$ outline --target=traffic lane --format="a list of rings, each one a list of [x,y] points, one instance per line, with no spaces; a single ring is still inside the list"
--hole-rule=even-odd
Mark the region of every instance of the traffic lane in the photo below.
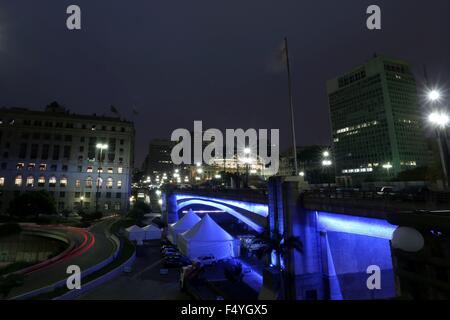
[[[83,249],[76,251],[70,256],[42,270],[38,270],[25,277],[24,285],[13,290],[10,296],[14,297],[37,289],[51,285],[68,277],[67,271],[67,267],[71,265],[78,265],[82,271],[107,259],[113,254],[115,247],[112,241],[107,236],[104,228],[108,228],[108,223],[101,222],[99,227],[93,229],[89,232],[87,242],[89,245]],[[70,232],[67,228],[66,231]]]
[[[160,254],[160,248],[159,241],[155,241],[145,245],[137,256],[130,273],[124,273],[117,277],[99,286],[80,296],[79,299],[84,300],[191,300],[190,296],[182,292],[179,287],[179,268],[169,269],[168,275],[160,275],[160,269],[164,267],[162,258]]]

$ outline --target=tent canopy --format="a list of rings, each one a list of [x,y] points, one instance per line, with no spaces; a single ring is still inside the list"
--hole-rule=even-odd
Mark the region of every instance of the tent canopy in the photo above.
[[[178,230],[182,230],[182,232],[183,232],[189,229],[199,222],[201,221],[201,220],[198,215],[195,214],[192,209],[188,209],[190,210],[179,220],[173,224],[171,225],[171,229],[178,231]]]
[[[157,226],[150,224],[142,228],[142,230],[147,231],[151,231],[155,230],[160,231],[160,230]]]
[[[133,225],[127,228],[126,229],[127,232],[130,233],[139,233],[143,232],[143,229],[136,225]]]
[[[206,214],[203,219],[189,230],[183,233],[182,232],[182,237],[187,241],[209,241],[207,242],[216,241],[232,241],[234,238],[223,229],[207,214]]]
[[[212,254],[217,259],[222,259],[234,256],[234,252],[233,245],[234,241],[233,237],[220,227],[209,215],[205,215],[202,220],[189,230],[179,234],[177,240],[180,251],[185,255],[192,259],[199,257],[199,256]]]
[[[169,227],[168,238],[173,244],[176,244],[177,240],[177,235],[188,230],[201,221],[201,219],[194,213],[192,209],[190,209],[182,218],[175,223],[170,225]]]

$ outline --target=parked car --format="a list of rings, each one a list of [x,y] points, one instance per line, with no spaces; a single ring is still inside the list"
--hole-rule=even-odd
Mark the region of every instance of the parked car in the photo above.
[[[174,250],[178,249],[173,245],[162,245],[160,251],[163,252],[165,250],[172,249],[176,249]]]
[[[176,251],[168,251],[164,253],[163,252],[163,257],[182,256],[182,254],[180,252]]]
[[[380,196],[386,197],[387,196],[393,196],[397,193],[394,192],[394,187],[390,186],[383,186],[377,191],[377,195]]]
[[[410,186],[412,187],[408,187],[401,191],[401,196],[403,200],[408,201],[425,201],[429,199],[431,194],[431,191],[425,186]]]
[[[175,248],[168,248],[164,249],[161,253],[163,256],[168,255],[179,253],[179,251]]]
[[[252,241],[248,248],[249,248],[250,251],[256,251],[261,249],[262,248],[266,247],[267,245],[264,241],[259,239],[256,239]]]
[[[170,267],[184,267],[192,264],[192,263],[187,257],[181,256],[169,256],[171,257],[166,257],[164,260],[164,266],[169,268]]]
[[[197,263],[201,266],[209,265],[218,263],[217,262],[217,259],[213,256],[215,255],[203,255],[205,256],[200,256],[193,260],[193,262]]]

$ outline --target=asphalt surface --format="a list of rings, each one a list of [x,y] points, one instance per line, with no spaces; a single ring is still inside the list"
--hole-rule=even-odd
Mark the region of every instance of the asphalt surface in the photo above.
[[[16,298],[21,295],[43,287],[45,287],[67,278],[70,275],[66,273],[68,265],[78,265],[82,271],[105,260],[113,254],[115,247],[114,243],[109,237],[107,231],[114,219],[106,219],[96,224],[90,228],[88,232],[84,229],[65,227],[51,227],[41,226],[42,229],[48,228],[57,229],[64,232],[76,243],[77,247],[68,255],[63,259],[49,266],[36,270],[31,273],[26,275],[22,286],[13,289],[8,298]]]
[[[130,273],[125,273],[87,292],[79,297],[80,300],[185,300],[192,299],[188,295],[180,291],[179,286],[179,273],[178,268],[169,269],[168,275],[160,275],[160,270],[163,266],[160,254],[160,248],[159,241],[155,241],[145,245],[139,249],[139,253],[133,266]]]

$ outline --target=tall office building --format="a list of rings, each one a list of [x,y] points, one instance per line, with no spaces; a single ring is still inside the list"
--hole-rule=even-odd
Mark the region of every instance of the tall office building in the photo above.
[[[134,142],[134,123],[110,117],[81,115],[71,113],[56,104],[52,104],[43,111],[36,111],[20,108],[0,108],[0,214],[6,212],[10,201],[22,191],[48,190],[54,198],[59,212],[64,210],[78,212],[82,207],[85,212],[93,212],[97,205],[99,210],[105,213],[123,213],[127,211],[131,189],[131,173],[133,166]],[[101,150],[98,145],[104,146]]]
[[[361,181],[370,177],[374,179],[381,179],[392,178],[399,172],[428,164],[428,157],[423,126],[423,119],[418,102],[416,83],[408,63],[383,56],[376,56],[369,61],[334,79],[327,81],[327,91],[329,98],[336,170],[336,175],[341,178],[353,181]]]
[[[152,139],[149,144],[149,151],[144,162],[143,166],[143,170],[144,174],[150,176],[153,180],[156,177],[161,177],[164,173],[171,175],[175,168],[171,158],[171,153],[172,149],[177,143],[168,139]]]

